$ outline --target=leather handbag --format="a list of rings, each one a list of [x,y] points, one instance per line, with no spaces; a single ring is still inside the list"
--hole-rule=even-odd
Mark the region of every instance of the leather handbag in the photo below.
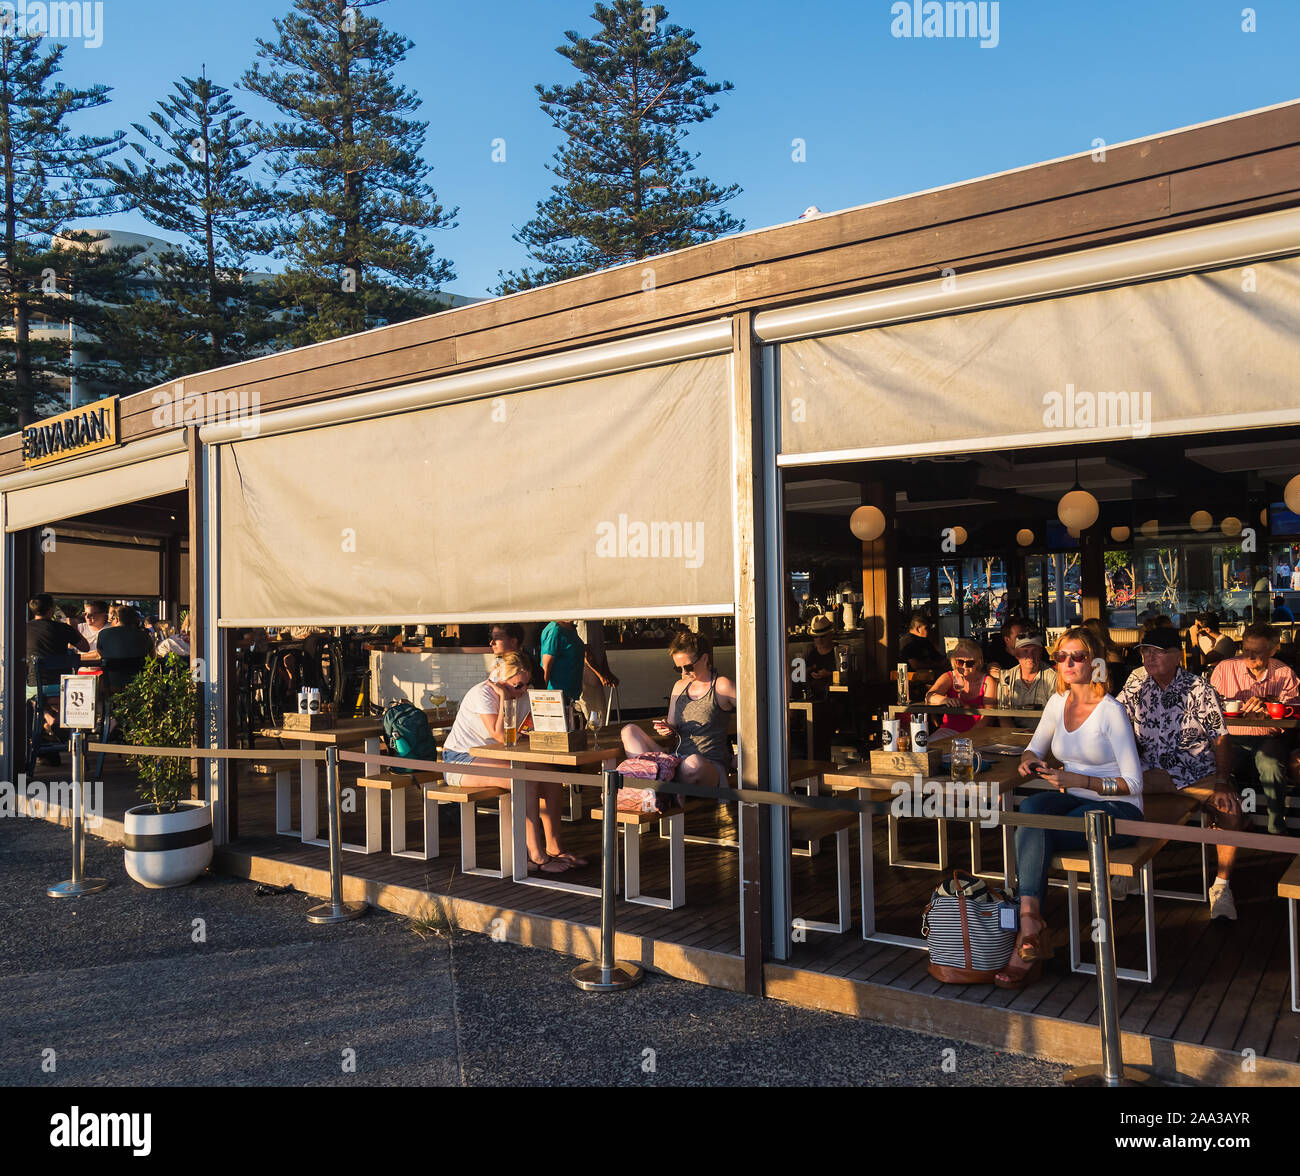
[[[943,983],[964,984],[992,983],[997,973],[1007,966],[1015,943],[1017,931],[1001,927],[999,908],[1010,902],[1002,892],[991,887],[982,879],[961,870],[954,870],[952,877],[936,887],[923,913],[922,934],[927,938],[930,955],[929,974]]]

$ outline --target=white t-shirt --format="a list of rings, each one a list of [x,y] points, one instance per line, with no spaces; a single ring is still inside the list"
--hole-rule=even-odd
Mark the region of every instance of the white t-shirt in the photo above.
[[[96,651],[98,636],[102,629],[96,631],[88,622],[82,622],[77,626],[78,630],[88,643],[89,651]]]
[[[1081,726],[1072,733],[1065,728],[1064,715],[1067,693],[1053,695],[1046,705],[1028,749],[1043,758],[1049,749],[1066,771],[1097,777],[1124,778],[1131,792],[1104,799],[1130,802],[1142,811],[1142,772],[1135,736],[1126,711],[1114,697],[1105,695]],[[1100,799],[1099,793],[1089,789],[1069,788],[1067,794],[1084,799]]]
[[[183,657],[191,657],[191,650],[189,644],[182,634],[178,634],[163,639],[156,648],[155,652],[160,657],[164,657],[169,654],[174,653]]]
[[[456,719],[444,742],[444,749],[468,754],[475,747],[482,746],[490,738],[483,726],[481,716],[495,717],[499,710],[499,700],[489,681],[484,681],[471,688],[459,704]],[[525,694],[517,700],[518,718],[521,725],[530,714],[529,697]]]

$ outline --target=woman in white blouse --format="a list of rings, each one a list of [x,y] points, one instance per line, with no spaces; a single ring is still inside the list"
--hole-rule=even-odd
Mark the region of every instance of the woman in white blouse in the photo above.
[[[1057,676],[1056,692],[1048,702],[1020,765],[1021,776],[1037,776],[1052,785],[1052,790],[1035,793],[1020,806],[1020,812],[1078,818],[1090,810],[1101,809],[1122,820],[1143,820],[1141,789],[1142,774],[1134,732],[1124,708],[1107,691],[1108,675],[1104,649],[1094,634],[1083,628],[1071,628],[1060,637],[1052,654]],[[1062,850],[1085,846],[1083,834],[1023,826],[1016,831],[1017,868],[1020,885],[1020,929],[1010,962],[994,979],[998,987],[1019,988],[1036,979],[1052,950],[1041,908],[1051,858]],[[1118,835],[1110,840],[1115,848],[1134,843],[1136,838]],[[1062,768],[1047,768],[1044,758],[1049,749]]]

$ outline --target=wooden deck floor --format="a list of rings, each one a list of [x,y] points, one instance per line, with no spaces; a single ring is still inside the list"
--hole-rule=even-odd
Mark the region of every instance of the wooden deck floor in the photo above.
[[[1120,981],[1121,1026],[1131,1041],[1150,1038],[1153,1058],[1159,1044],[1219,1051],[1220,1068],[1252,1057],[1274,1063],[1271,1081],[1300,1081],[1300,1015],[1291,1011],[1286,913],[1275,887],[1290,859],[1242,850],[1233,883],[1239,914],[1237,922],[1210,921],[1205,904],[1157,899],[1157,975],[1154,984]],[[810,932],[787,963],[767,965],[770,995],[962,1035],[962,1025],[1008,1025],[1001,1038],[1010,1047],[1050,1053],[1046,1040],[1073,1041],[1055,1052],[1063,1058],[1097,1035],[1097,987],[1095,977],[1071,973],[1064,945],[1036,984],[1016,993],[985,985],[955,988],[930,979],[925,952],[861,940],[856,828],[851,832],[854,929],[845,935]],[[694,961],[665,970],[722,986],[740,987],[737,850],[687,844],[686,907],[672,911],[619,902],[620,951],[624,935],[679,950]],[[457,815],[444,805],[440,858],[424,863],[389,855],[385,800],[385,852],[375,855],[343,854],[345,876],[375,886],[439,896],[554,927],[595,929],[600,919],[598,899],[460,873]],[[328,851],[273,834],[273,783],[265,777],[241,777],[239,838],[226,850],[229,859],[327,871]],[[875,846],[878,928],[902,934],[919,935],[920,913],[939,875],[929,870],[887,868],[884,821]],[[833,848],[829,842],[817,858],[793,857],[791,866],[795,913],[806,919],[831,919],[835,908]],[[1199,886],[1199,861],[1192,845],[1167,848],[1157,859],[1158,887],[1192,891]],[[1138,967],[1143,951],[1141,897],[1134,895],[1116,906],[1118,963]],[[565,826],[566,848],[590,858],[592,864],[562,877],[598,886],[599,824],[586,819]],[[666,843],[643,839],[643,893],[667,892]],[[933,856],[933,822],[903,822],[903,848],[906,856]],[[495,816],[482,815],[478,827],[479,864],[497,864]],[[581,940],[522,935],[520,939],[590,955],[594,931]],[[105,807],[111,816],[132,802],[120,775],[110,772]],[[1047,914],[1064,939],[1065,892],[1053,889]],[[707,813],[688,818],[688,833],[729,833]],[[969,866],[969,851],[957,825],[950,840],[954,865]],[[997,868],[1001,860],[996,833],[987,832],[983,844],[985,868]],[[408,845],[419,844],[420,818],[414,797],[408,805]],[[344,840],[361,840],[361,815],[344,813]],[[295,772],[292,805],[296,822],[298,792]],[[700,958],[736,967],[699,966]],[[355,772],[343,765],[344,788]],[[1084,896],[1084,928],[1091,916]]]

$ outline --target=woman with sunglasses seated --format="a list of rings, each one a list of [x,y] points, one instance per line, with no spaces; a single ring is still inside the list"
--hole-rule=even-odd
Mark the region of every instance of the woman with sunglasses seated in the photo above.
[[[448,733],[441,753],[444,761],[497,766],[499,761],[476,759],[469,753],[473,747],[504,742],[505,701],[514,700],[519,725],[531,714],[528,693],[533,668],[524,654],[512,650],[501,654],[490,678],[469,689],[460,703],[454,725]],[[588,864],[586,860],[564,850],[560,841],[562,806],[561,783],[526,783],[526,842],[530,862],[542,873],[555,874]],[[449,786],[511,788],[511,779],[473,774],[457,775],[448,773],[444,779]]]
[[[978,644],[964,637],[958,641],[949,655],[951,670],[940,677],[926,695],[926,704],[965,708],[997,708],[997,684],[992,677],[983,671],[984,659]],[[988,716],[958,715],[944,714],[940,724],[953,732],[959,734],[988,724]]]
[[[660,736],[677,735],[675,754],[683,758],[675,777],[680,782],[726,787],[733,760],[729,717],[736,709],[735,687],[731,681],[713,673],[711,643],[707,637],[691,631],[680,631],[671,643],[669,653],[681,677],[670,697],[667,721],[655,720],[653,726]],[[634,724],[622,728],[622,743],[630,756],[662,750],[649,735]]]
[[[1133,728],[1124,706],[1108,693],[1105,648],[1093,632],[1078,626],[1068,630],[1058,639],[1053,655],[1057,677],[1056,691],[1048,702],[1027,750],[1021,755],[1020,776],[1037,776],[1052,787],[1033,794],[1020,805],[1020,812],[1075,818],[1097,808],[1121,820],[1143,820],[1142,771]],[[1020,888],[1020,929],[1009,963],[994,979],[997,987],[1018,988],[1036,979],[1053,951],[1041,909],[1050,862],[1063,849],[1079,849],[1087,844],[1082,833],[1023,826],[1016,830],[1016,859]],[[1132,845],[1137,838],[1128,835],[1111,837],[1111,847]],[[1043,757],[1049,752],[1063,767],[1048,768]]]

